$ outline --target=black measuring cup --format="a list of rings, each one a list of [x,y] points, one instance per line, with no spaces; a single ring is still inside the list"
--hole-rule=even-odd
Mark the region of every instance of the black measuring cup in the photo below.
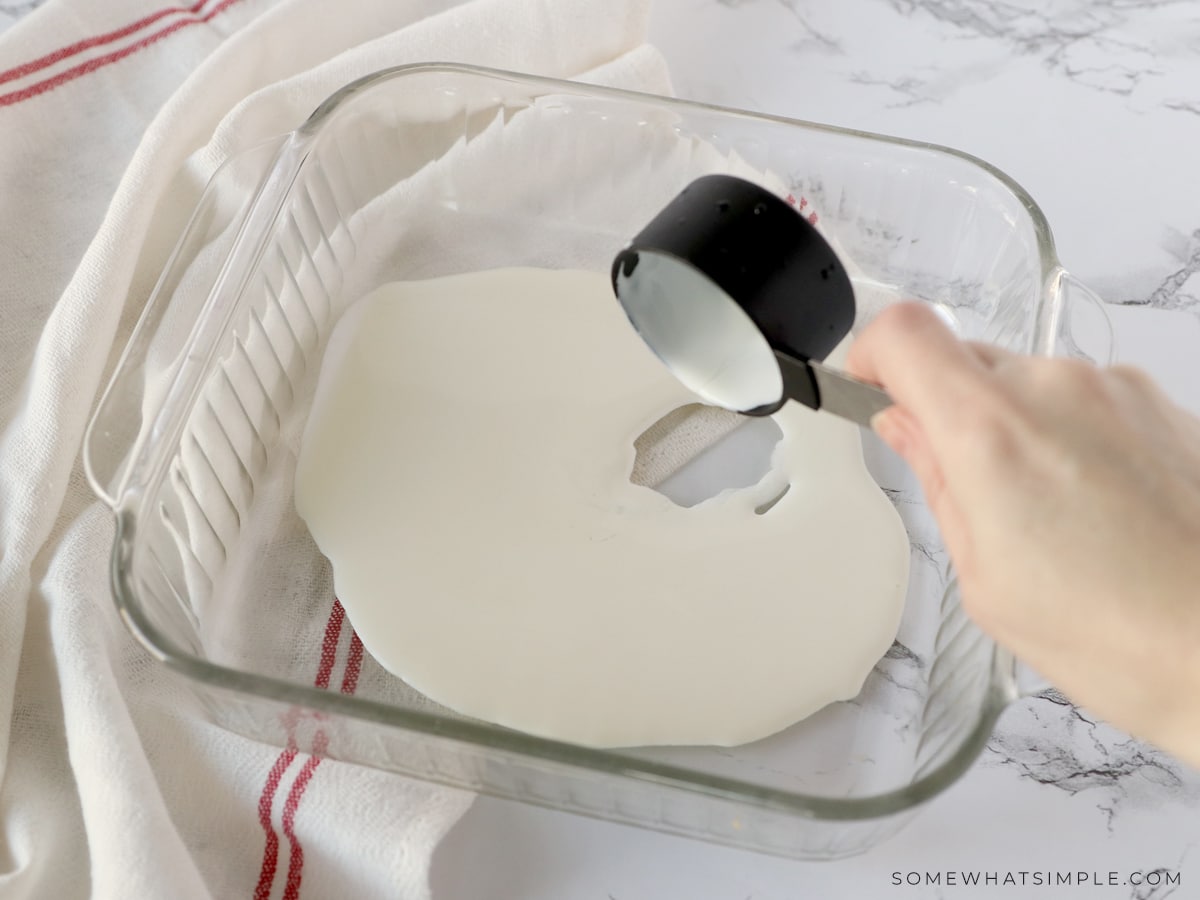
[[[872,415],[892,404],[886,392],[824,365],[824,359],[850,330],[856,313],[854,290],[842,263],[818,231],[790,204],[756,184],[728,175],[709,175],[692,182],[616,255],[611,272],[614,291],[636,331],[681,382],[707,402],[747,415],[770,415],[791,399],[867,426]]]

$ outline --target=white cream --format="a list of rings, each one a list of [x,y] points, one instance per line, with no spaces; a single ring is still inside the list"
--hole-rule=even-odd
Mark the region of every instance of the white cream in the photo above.
[[[382,287],[353,307],[334,330],[297,464],[296,506],[332,564],[337,592],[366,648],[381,664],[427,696],[461,713],[531,733],[588,745],[739,744],[770,735],[835,700],[853,697],[895,636],[906,588],[909,547],[900,518],[865,470],[857,427],[792,403],[775,415],[783,434],[767,475],[752,488],[728,491],[689,509],[629,480],[636,436],[668,411],[694,400],[636,336],[602,275],[590,272],[506,269]],[[754,511],[790,486],[785,496],[763,516]]]

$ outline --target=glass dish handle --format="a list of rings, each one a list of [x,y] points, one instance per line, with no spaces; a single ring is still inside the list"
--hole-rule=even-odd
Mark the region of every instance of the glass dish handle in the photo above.
[[[1050,295],[1048,306],[1053,318],[1049,332],[1049,355],[1082,359],[1100,365],[1109,365],[1116,356],[1116,340],[1111,320],[1100,297],[1066,270],[1058,268],[1051,277],[1048,290]]]
[[[184,356],[200,313],[221,275],[223,261],[249,215],[286,137],[280,137],[254,146],[227,159],[211,176],[191,217],[147,301],[89,423],[83,441],[83,465],[92,488],[103,501],[115,510],[120,503],[132,466],[156,420],[169,384]]]

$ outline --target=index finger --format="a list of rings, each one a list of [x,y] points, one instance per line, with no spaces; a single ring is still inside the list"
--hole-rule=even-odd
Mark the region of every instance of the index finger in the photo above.
[[[899,406],[907,410],[936,443],[939,436],[959,427],[963,417],[992,391],[988,366],[972,348],[958,339],[932,310],[920,303],[906,302],[890,306],[866,327],[850,347],[846,365],[849,375],[882,386]]]

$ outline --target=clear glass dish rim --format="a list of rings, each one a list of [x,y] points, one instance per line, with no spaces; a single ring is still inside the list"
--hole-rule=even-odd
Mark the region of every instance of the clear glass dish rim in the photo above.
[[[137,515],[145,485],[126,483],[114,506],[116,527],[110,563],[110,581],[116,605],[127,628],[161,663],[186,678],[212,688],[318,710],[503,753],[674,788],[728,802],[747,804],[808,819],[846,822],[870,820],[900,814],[932,798],[959,778],[978,758],[1003,710],[1018,696],[1012,655],[994,644],[990,686],[975,723],[956,753],[938,768],[902,788],[868,797],[836,798],[799,793],[632,756],[620,750],[597,750],[538,737],[471,720],[455,720],[234,669],[193,655],[164,635],[146,616],[128,579]],[[1028,214],[1036,237],[1043,286],[1061,269],[1048,221],[1032,197],[1010,176],[978,157],[943,145],[647,93],[465,64],[430,62],[389,67],[354,80],[331,94],[291,136],[292,140],[313,138],[341,105],[377,84],[410,75],[435,72],[483,77],[583,96],[594,96],[690,112],[702,111],[752,121],[767,122],[945,154],[979,168],[1011,191]],[[1037,309],[1033,346],[1042,353],[1052,343],[1056,312]],[[276,155],[275,166],[287,158],[295,170],[303,162],[303,154]],[[1044,308],[1049,298],[1044,287],[1037,303]]]

